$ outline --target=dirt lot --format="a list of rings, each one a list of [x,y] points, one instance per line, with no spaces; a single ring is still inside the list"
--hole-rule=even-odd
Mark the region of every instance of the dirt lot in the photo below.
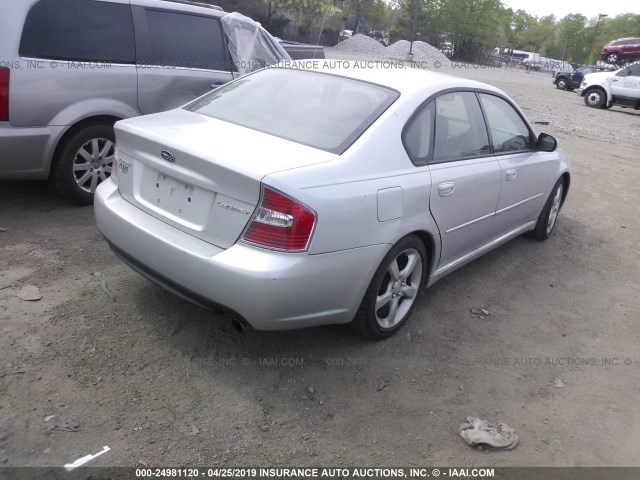
[[[514,96],[533,121],[550,122],[537,129],[556,135],[573,160],[571,192],[552,238],[542,243],[522,237],[447,277],[421,296],[416,312],[402,333],[380,344],[364,340],[343,326],[280,333],[234,332],[229,317],[202,311],[148,282],[116,259],[95,228],[92,208],[74,208],[60,201],[46,183],[0,182],[0,380],[0,466],[59,466],[108,445],[112,450],[94,461],[93,466],[287,465],[342,466],[640,466],[640,411],[637,407],[640,394],[640,263],[639,180],[640,113],[615,107],[608,111],[588,109],[576,95],[552,88],[550,75],[471,68],[451,72],[495,84]],[[517,431],[521,444],[509,453],[470,449],[458,435],[458,425],[469,415],[507,423]],[[17,297],[23,285],[37,285],[43,298],[30,303]],[[490,315],[475,315],[469,310],[483,305]],[[78,424],[80,431],[51,430],[66,425]]]

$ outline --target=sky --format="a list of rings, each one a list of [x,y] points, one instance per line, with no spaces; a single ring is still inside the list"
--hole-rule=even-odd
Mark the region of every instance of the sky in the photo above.
[[[501,0],[504,5],[515,10],[521,9],[534,16],[541,17],[553,13],[558,20],[571,13],[579,13],[589,18],[597,17],[600,13],[606,14],[610,17],[625,13],[631,13],[640,14],[640,0],[608,0],[604,1],[590,0]]]

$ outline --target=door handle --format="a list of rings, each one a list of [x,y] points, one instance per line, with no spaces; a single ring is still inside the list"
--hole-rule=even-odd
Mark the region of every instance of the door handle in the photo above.
[[[446,182],[438,185],[438,191],[440,196],[443,197],[450,195],[454,192],[455,188],[455,184],[452,182]]]
[[[517,173],[516,169],[508,169],[507,171],[506,169],[505,175],[506,181],[512,181],[516,179]]]
[[[212,89],[216,89],[217,88],[223,84],[223,82],[214,82],[216,83],[211,83],[210,86]]]

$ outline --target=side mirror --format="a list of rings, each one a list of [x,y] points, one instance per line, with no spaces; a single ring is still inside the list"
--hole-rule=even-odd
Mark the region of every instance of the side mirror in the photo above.
[[[537,149],[541,151],[548,152],[553,152],[557,147],[557,142],[556,138],[552,136],[545,133],[541,133],[538,137],[536,144]]]

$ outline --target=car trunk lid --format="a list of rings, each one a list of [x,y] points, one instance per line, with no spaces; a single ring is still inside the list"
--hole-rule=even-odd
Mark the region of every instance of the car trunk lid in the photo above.
[[[337,155],[178,108],[178,110],[126,120],[116,124],[116,142],[119,157],[118,184],[121,195],[128,201],[153,216],[185,232],[222,248],[228,248],[236,242],[242,233],[259,201],[261,180],[268,174],[331,160]]]

